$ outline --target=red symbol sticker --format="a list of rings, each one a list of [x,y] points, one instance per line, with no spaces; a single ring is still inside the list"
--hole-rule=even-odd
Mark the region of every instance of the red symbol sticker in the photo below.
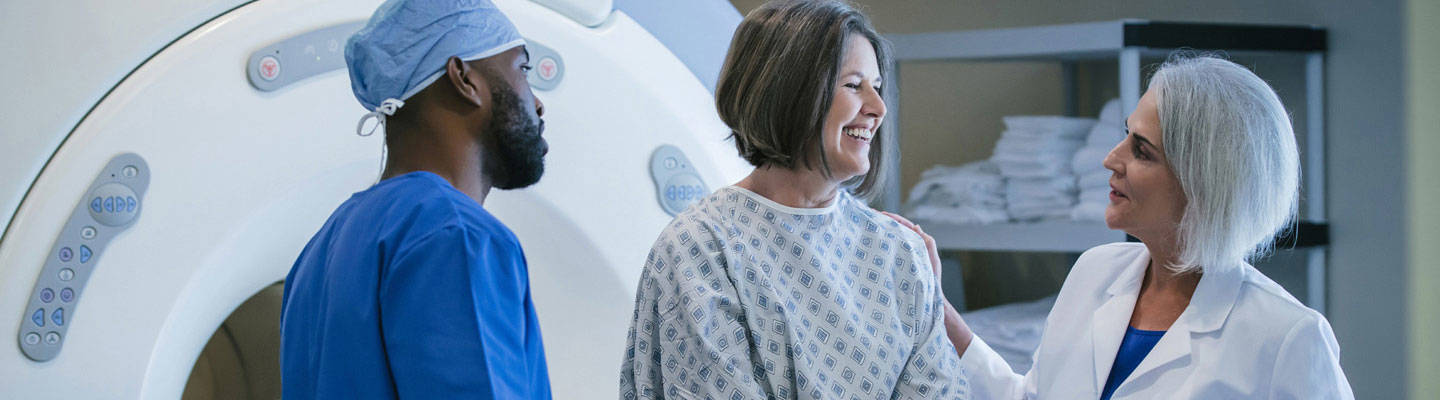
[[[271,56],[266,56],[259,61],[259,74],[261,78],[267,81],[273,81],[280,75],[280,65],[277,59]]]
[[[547,81],[552,80],[558,75],[558,65],[554,59],[547,57],[541,59],[538,66],[540,78]]]

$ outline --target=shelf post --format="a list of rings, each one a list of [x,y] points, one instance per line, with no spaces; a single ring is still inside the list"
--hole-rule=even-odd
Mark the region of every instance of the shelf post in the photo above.
[[[1118,63],[1120,92],[1123,118],[1135,109],[1141,94],[1140,54],[1142,47],[1125,47],[1120,50]]]
[[[1326,179],[1324,117],[1324,53],[1319,51],[1306,54],[1306,146],[1302,171],[1305,171],[1302,182],[1303,197],[1307,202],[1303,219],[1318,223],[1327,222],[1325,183]],[[1325,315],[1328,277],[1327,264],[1327,253],[1330,246],[1319,246],[1309,250],[1307,269],[1307,303],[1312,308]]]

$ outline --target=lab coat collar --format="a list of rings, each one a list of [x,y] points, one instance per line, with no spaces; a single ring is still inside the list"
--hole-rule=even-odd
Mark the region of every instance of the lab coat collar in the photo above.
[[[1247,262],[1231,267],[1206,269],[1189,304],[1176,323],[1170,330],[1185,328],[1197,333],[1209,332],[1220,329],[1228,317],[1236,302],[1248,270],[1253,269]],[[1150,260],[1148,251],[1142,250],[1106,289],[1110,299],[1096,311],[1097,315],[1119,297],[1128,296],[1129,308],[1124,310],[1123,314],[1127,323],[1143,280],[1144,274]]]
[[[1126,381],[1140,381],[1147,373],[1152,372],[1169,363],[1188,358],[1192,351],[1192,333],[1211,332],[1222,328],[1236,302],[1247,272],[1250,268],[1247,263],[1237,267],[1225,268],[1215,268],[1205,271],[1187,308],[1156,345],[1146,356]],[[1118,277],[1108,291],[1112,296],[1096,310],[1092,328],[1095,353],[1096,388],[1103,388],[1133,310],[1144,273],[1149,261],[1148,251],[1136,259]],[[1123,383],[1117,395],[1125,390]]]

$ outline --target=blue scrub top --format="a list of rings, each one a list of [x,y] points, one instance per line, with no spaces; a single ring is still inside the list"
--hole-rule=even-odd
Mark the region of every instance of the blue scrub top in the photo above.
[[[345,201],[306,246],[286,279],[282,308],[281,355],[284,399],[459,399],[550,399],[550,390],[540,331],[529,289],[527,267],[521,248],[513,233],[478,204],[442,178],[429,172],[415,172],[383,181]]]
[[[1100,399],[1109,400],[1118,387],[1138,366],[1163,336],[1166,331],[1158,331],[1142,330],[1127,326],[1126,332],[1108,377]]]

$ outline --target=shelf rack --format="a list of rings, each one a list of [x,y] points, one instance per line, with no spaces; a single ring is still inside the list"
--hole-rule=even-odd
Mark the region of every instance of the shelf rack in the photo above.
[[[1302,150],[1302,198],[1308,203],[1300,218],[1303,222],[1278,243],[1297,243],[1297,247],[1308,247],[1306,303],[1323,313],[1325,309],[1326,249],[1329,243],[1325,201],[1324,62],[1328,32],[1320,27],[1170,22],[1129,19],[1112,21],[1015,28],[886,35],[893,45],[891,72],[886,78],[886,102],[892,115],[901,115],[898,91],[902,79],[898,63],[918,61],[1001,62],[1018,61],[1052,61],[1061,63],[1067,115],[1077,115],[1076,62],[1118,59],[1119,92],[1123,110],[1133,110],[1142,93],[1141,57],[1162,57],[1177,49],[1220,50],[1236,56],[1251,53],[1286,53],[1304,56],[1305,94],[1305,146]],[[1104,224],[1066,221],[980,225],[951,225],[921,222],[942,249],[950,250],[1079,252],[1099,244],[1126,240],[1124,233],[1107,229]],[[878,205],[887,210],[898,210],[901,203],[899,183],[899,143],[886,147],[890,187],[884,191]],[[904,141],[902,125],[899,118],[890,120],[890,133]]]

